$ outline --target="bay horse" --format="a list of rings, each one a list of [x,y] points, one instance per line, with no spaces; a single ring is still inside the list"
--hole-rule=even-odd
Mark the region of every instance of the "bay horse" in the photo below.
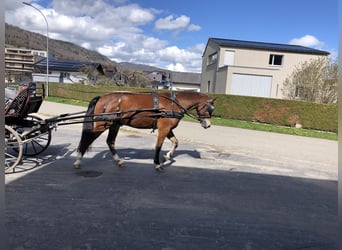
[[[206,129],[211,126],[211,116],[214,109],[214,102],[217,98],[211,98],[204,94],[196,92],[154,92],[145,93],[125,92],[114,92],[100,96],[94,97],[90,102],[84,120],[81,138],[78,146],[76,160],[73,165],[76,169],[80,168],[80,163],[83,156],[95,139],[99,137],[105,130],[109,129],[108,135],[106,141],[113,158],[120,167],[124,167],[124,162],[117,153],[115,147],[115,141],[121,125],[125,125],[136,128],[158,130],[157,140],[155,148],[154,161],[155,167],[158,172],[163,170],[160,161],[160,152],[165,138],[168,138],[172,143],[172,148],[163,157],[164,161],[170,159],[178,145],[178,140],[173,133],[173,129],[177,127],[180,121],[185,114],[193,117],[200,121],[201,126]]]

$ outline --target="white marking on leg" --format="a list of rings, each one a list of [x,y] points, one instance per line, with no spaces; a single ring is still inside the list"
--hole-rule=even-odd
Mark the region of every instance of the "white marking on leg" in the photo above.
[[[82,158],[82,154],[79,152],[78,151],[75,162],[74,161],[73,165],[75,169],[79,169],[80,167],[81,160]]]
[[[124,167],[124,163],[125,164],[123,160],[121,159],[117,153],[116,152],[113,156],[113,158],[117,163],[119,166],[120,167]]]
[[[170,138],[170,139],[172,143],[172,146],[170,150],[171,151],[169,151],[164,155],[164,159],[165,161],[170,160],[173,156],[175,151],[178,146],[178,139],[177,141],[176,137],[174,137]]]

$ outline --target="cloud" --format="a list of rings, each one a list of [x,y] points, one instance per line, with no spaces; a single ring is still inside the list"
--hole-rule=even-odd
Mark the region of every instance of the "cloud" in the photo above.
[[[109,44],[98,48],[98,51],[109,58],[118,62],[126,62],[146,64],[167,69],[186,72],[200,72],[202,64],[201,55],[205,44],[200,44],[190,48],[184,49],[180,48],[177,46],[166,46],[168,42],[156,39],[156,40],[143,36],[136,39],[141,41],[137,47],[137,40],[134,40],[135,46],[128,42],[120,42]]]
[[[5,2],[5,9],[8,10],[14,10],[23,5],[22,2],[24,1],[20,0],[10,0],[12,1],[7,0],[3,2]]]
[[[104,55],[117,62],[131,62],[145,64],[168,69],[169,65],[180,71],[200,72],[202,64],[202,54],[204,47],[203,45],[197,45],[193,47],[185,48],[181,48],[164,39],[158,38],[159,33],[153,34],[154,31],[165,30],[177,32],[183,32],[198,31],[202,27],[190,23],[190,17],[183,15],[179,16],[175,15],[170,15],[164,18],[156,18],[164,13],[164,11],[151,8],[144,8],[137,4],[129,4],[124,0],[100,0],[96,1],[90,0],[53,0],[45,7],[39,5],[40,1],[36,1],[32,4],[42,11],[48,20],[49,28],[49,37],[74,43],[89,49],[95,50]],[[15,0],[11,1],[6,1],[6,22],[24,29],[46,35],[46,25],[40,14],[33,8],[23,5],[21,0]],[[148,33],[144,29],[153,26],[154,24],[155,29]]]
[[[190,18],[186,16],[183,15],[179,17],[176,18],[172,15],[170,15],[165,18],[161,18],[156,21],[155,25],[155,29],[160,30],[180,30],[184,29],[188,26],[190,22]]]
[[[201,57],[204,46],[203,44],[201,45],[197,45],[193,47],[184,49],[180,48],[176,46],[170,46],[165,48],[158,51],[158,54],[160,59],[164,64],[168,62],[172,62],[171,65],[177,66],[178,70],[178,71],[183,71],[200,72],[202,66],[202,62]],[[183,65],[184,69],[182,70],[180,69],[179,65]]]
[[[318,40],[315,36],[310,35],[306,35],[304,36],[299,38],[295,38],[290,41],[289,44],[294,45],[299,45],[309,47],[317,47],[319,48],[324,46],[324,42]]]
[[[180,63],[176,63],[174,64],[169,64],[167,68],[169,70],[181,72],[184,72],[185,70],[184,66]]]
[[[91,0],[73,0],[72,2],[69,0],[53,0],[52,5],[55,11],[61,14],[67,15],[70,16],[96,16],[101,12],[107,8],[112,7],[104,2],[105,1],[99,0],[95,1]]]
[[[327,51],[330,53],[329,58],[333,61],[337,61],[338,59],[338,53],[335,49],[331,49]]]
[[[155,24],[155,29],[158,30],[169,30],[178,31],[187,29],[189,31],[197,31],[201,29],[200,25],[190,24],[190,17],[183,15],[176,17],[172,15],[170,15],[165,18],[161,18],[156,21]]]
[[[197,25],[192,24],[188,26],[188,31],[197,31],[201,30],[201,27]]]

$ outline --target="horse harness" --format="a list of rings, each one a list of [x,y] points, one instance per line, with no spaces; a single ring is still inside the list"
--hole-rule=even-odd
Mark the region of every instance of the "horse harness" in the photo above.
[[[160,118],[173,118],[182,119],[185,113],[186,114],[195,119],[201,119],[210,118],[214,108],[210,103],[210,97],[207,101],[203,107],[199,111],[205,108],[209,115],[198,115],[196,116],[192,114],[178,102],[175,92],[171,92],[170,97],[162,96],[162,97],[167,99],[171,101],[171,110],[167,110],[164,108],[160,108],[159,102],[159,98],[158,92],[153,91],[151,93],[153,104],[153,109],[147,109],[137,110],[134,112],[138,113],[147,111],[154,112],[155,114],[143,116],[133,116],[129,119],[148,117],[154,118],[153,125],[153,133],[157,126],[157,120]],[[120,109],[122,101],[122,97],[125,92],[121,92],[117,102],[116,110],[113,114],[116,119],[120,120],[122,113]],[[103,108],[102,113],[106,113],[107,106],[109,105],[112,100],[113,96],[114,95],[110,95],[110,98],[108,98]],[[179,112],[175,112],[175,104],[181,111]]]
[[[212,100],[209,96],[206,103],[205,102],[202,108],[198,109],[198,113],[199,113],[205,108],[208,114],[209,115],[203,114],[194,115],[189,112],[189,111],[197,107],[202,104],[198,104],[188,109],[184,108],[179,102],[176,97],[176,93],[175,92],[171,92],[171,97],[163,96],[162,97],[167,99],[171,101],[171,111],[163,111],[163,113],[160,117],[175,118],[181,119],[185,116],[183,115],[186,114],[194,119],[200,120],[210,118],[214,110],[214,106],[211,104]],[[158,102],[158,95],[155,91],[151,94],[153,95],[155,108],[159,109]],[[179,112],[175,112],[175,103],[177,106],[181,111]]]
[[[171,92],[171,99],[170,97],[171,103],[171,111],[165,110],[164,108],[162,109],[160,108],[159,103],[159,96],[157,92],[153,91],[151,93],[153,101],[154,109],[158,111],[163,111],[157,116],[155,116],[153,123],[153,129],[152,131],[153,133],[156,128],[157,130],[157,122],[158,118],[173,118],[182,119],[184,116],[182,112],[175,112],[174,105],[176,101],[176,97],[174,92]],[[177,105],[183,109],[184,110],[185,110],[178,102],[177,100]]]

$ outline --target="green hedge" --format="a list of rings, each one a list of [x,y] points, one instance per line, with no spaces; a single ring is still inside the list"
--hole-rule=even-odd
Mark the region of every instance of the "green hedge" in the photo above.
[[[214,116],[218,117],[248,121],[253,121],[278,125],[293,126],[297,124],[301,124],[303,128],[325,131],[337,132],[338,124],[337,105],[330,105],[299,101],[265,98],[217,94],[211,94],[209,96],[216,97]],[[152,91],[150,89],[104,86],[95,86],[76,84],[71,84],[49,83],[49,96],[61,97],[85,101],[90,101],[94,96],[101,95],[114,91]]]
[[[219,117],[233,119],[266,123],[278,125],[293,126],[297,124],[301,124],[303,128],[325,131],[337,132],[338,124],[338,110],[337,105],[323,104],[309,102],[277,99],[253,97],[228,95],[220,95],[214,94],[210,96],[217,97],[214,114]]]

